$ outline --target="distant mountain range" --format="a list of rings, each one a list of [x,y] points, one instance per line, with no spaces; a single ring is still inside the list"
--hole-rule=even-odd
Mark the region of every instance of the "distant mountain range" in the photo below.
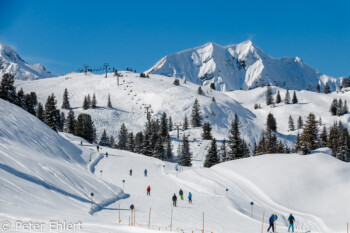
[[[239,44],[226,46],[221,46],[214,43],[209,43],[195,48],[189,49],[166,56],[159,61],[150,69],[146,73],[158,74],[181,78],[197,84],[208,85],[214,83],[217,90],[221,90],[225,91],[241,89],[245,90],[257,87],[266,84],[277,85],[283,88],[301,90],[315,90],[317,83],[323,88],[326,83],[334,90],[341,84],[343,78],[336,78],[325,75],[321,73],[297,57],[290,57],[274,58],[266,54],[259,48],[250,41],[246,41]]]
[[[42,64],[37,64],[31,65],[27,63],[10,47],[0,43],[0,77],[5,73],[10,73],[14,75],[16,79],[21,80],[30,80],[44,78],[55,77],[52,73],[46,70]]]

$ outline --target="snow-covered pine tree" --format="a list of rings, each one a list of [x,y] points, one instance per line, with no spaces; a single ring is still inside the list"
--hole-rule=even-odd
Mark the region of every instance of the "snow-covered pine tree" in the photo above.
[[[161,117],[159,131],[159,135],[164,138],[165,137],[166,137],[169,131],[168,127],[168,123],[167,114],[164,112],[163,112]]]
[[[115,148],[115,140],[113,136],[114,135],[110,136],[109,140],[109,144],[111,148]]]
[[[211,167],[219,163],[220,162],[217,149],[216,139],[214,137],[211,142],[211,144],[207,154],[206,157],[205,161],[203,166],[206,167]]]
[[[339,99],[338,102],[336,109],[337,109],[336,114],[337,116],[341,116],[343,113],[343,104],[342,99]]]
[[[327,133],[328,135],[327,131],[326,126],[323,126],[323,129],[320,135],[320,143],[321,145],[319,146],[324,147],[326,147],[328,143],[328,138]]]
[[[162,137],[158,137],[157,141],[156,141],[153,153],[153,157],[156,158],[163,160],[167,159],[166,158],[165,155],[165,151],[163,143]]]
[[[277,130],[277,125],[276,120],[273,115],[272,113],[269,113],[267,117],[267,121],[266,126],[267,131],[271,131],[276,132]]]
[[[68,114],[67,117],[66,122],[66,126],[65,131],[72,134],[75,134],[75,128],[76,122],[75,118],[74,111],[70,109]]]
[[[242,139],[240,136],[239,122],[237,114],[235,114],[235,117],[231,125],[230,133],[228,143],[228,148],[229,148],[228,152],[228,156],[229,160],[232,160],[241,158],[245,157],[244,150],[243,146]]]
[[[276,103],[281,103],[281,99],[280,92],[279,90],[277,93],[276,99]]]
[[[186,166],[190,167],[192,166],[191,157],[192,154],[190,148],[188,138],[184,133],[181,145],[180,155],[178,157],[178,164],[182,166]]]
[[[196,98],[194,104],[192,108],[191,120],[191,124],[193,128],[198,127],[199,127],[203,124],[201,124],[202,120],[201,110],[200,105],[197,99]]]
[[[293,94],[292,103],[294,104],[298,103],[298,100],[296,95],[296,91],[294,91]]]
[[[334,117],[337,113],[338,101],[335,97],[332,102],[330,107],[329,111]]]
[[[301,116],[299,116],[297,123],[297,129],[302,129],[303,125],[303,121]]]
[[[173,117],[169,116],[168,123],[168,128],[169,132],[173,130],[173,123],[172,118]]]
[[[226,139],[224,139],[220,148],[219,152],[220,160],[221,162],[225,162],[229,160],[228,157],[226,145]]]
[[[326,83],[324,88],[324,92],[325,94],[329,94],[331,92],[330,87],[328,84],[329,83]]]
[[[99,145],[104,146],[110,146],[109,141],[109,139],[107,135],[105,128],[101,136],[99,143]]]
[[[63,99],[61,108],[64,109],[70,110],[69,109],[71,108],[69,100],[68,91],[66,87],[63,95]]]
[[[95,109],[97,106],[97,102],[95,93],[94,93],[92,98],[91,107],[93,109]]]
[[[289,125],[289,129],[290,131],[294,131],[295,129],[294,121],[292,117],[291,116],[290,114],[288,124]]]
[[[201,87],[202,86],[199,86],[197,92],[199,95],[204,95],[204,93]]]
[[[110,97],[110,94],[108,94],[108,98],[107,105],[108,108],[113,108]]]
[[[87,98],[88,108],[91,108],[92,106],[92,102],[90,94],[88,94]]]
[[[290,104],[290,95],[289,90],[287,90],[285,95],[284,102],[286,104]]]
[[[142,154],[143,154],[147,156],[152,156],[153,152],[153,150],[151,146],[151,141],[149,140],[151,140],[150,136],[146,131],[144,134],[144,138],[142,148]]]
[[[270,85],[268,85],[267,88],[265,95],[266,105],[270,105],[274,104],[273,94],[272,93],[272,89]]]
[[[133,152],[135,151],[135,140],[133,132],[130,132],[128,135],[126,146],[126,150]]]
[[[205,122],[203,125],[202,139],[205,140],[210,140],[212,139],[212,135],[211,132],[212,128],[209,122]]]
[[[94,131],[94,124],[89,114],[86,114],[82,113],[84,114],[79,114],[79,115],[77,119],[75,128],[76,130],[76,135],[81,137],[85,139],[91,143],[94,142],[94,141],[96,137]]]
[[[39,102],[37,106],[37,109],[36,116],[39,120],[44,121],[44,110],[43,105]]]
[[[87,96],[85,96],[84,99],[83,103],[82,108],[85,110],[89,109],[89,105]]]
[[[142,153],[143,140],[144,136],[143,138],[143,134],[142,132],[138,132],[137,134],[136,132],[135,139],[135,153]]]
[[[318,132],[318,123],[313,113],[310,113],[307,118],[306,122],[303,128],[303,132],[301,135],[301,148],[300,150],[301,154],[307,154],[311,153],[311,151],[316,149],[320,147],[320,142]]]
[[[14,77],[12,74],[6,73],[5,73],[2,78],[0,86],[0,98],[8,101],[11,103],[16,103],[17,95],[16,91],[16,87],[14,85]]]
[[[321,88],[319,82],[316,87],[316,92],[319,93],[320,93]]]
[[[348,109],[347,102],[345,99],[344,102],[343,107],[342,114],[347,114],[349,112]]]
[[[187,130],[189,126],[189,124],[188,120],[187,115],[185,115],[183,125],[183,130]]]
[[[121,126],[118,138],[118,148],[122,150],[125,150],[126,148],[127,141],[128,137],[128,131],[124,123]]]
[[[45,105],[44,122],[52,129],[56,131],[57,131],[57,125],[59,114],[57,114],[56,102],[54,94],[52,93],[49,97],[48,95],[47,101]]]

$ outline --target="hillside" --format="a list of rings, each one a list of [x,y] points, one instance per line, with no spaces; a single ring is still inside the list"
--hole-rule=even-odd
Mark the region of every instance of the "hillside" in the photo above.
[[[339,85],[341,80],[324,75],[297,57],[290,57],[274,58],[266,54],[249,40],[235,45],[223,46],[214,43],[210,43],[194,48],[189,49],[166,56],[159,61],[145,73],[158,74],[185,79],[194,83],[201,85],[208,86],[214,82],[216,89],[226,91],[243,89],[246,90],[260,86],[263,84],[277,85],[286,89],[305,90],[310,90],[314,91],[318,82],[322,89],[327,82],[334,91]]]
[[[334,98],[349,99],[350,92],[325,94],[307,91],[296,91],[300,103],[286,105],[282,102],[274,107],[266,106],[265,101],[265,95],[266,87],[243,91],[219,92],[203,86],[205,96],[197,94],[198,85],[188,82],[179,86],[172,85],[174,79],[158,75],[150,75],[150,78],[138,78],[139,74],[130,72],[122,72],[123,77],[120,78],[120,86],[117,85],[118,79],[110,73],[107,79],[102,75],[90,74],[71,74],[55,78],[30,81],[16,81],[17,88],[23,88],[25,92],[37,91],[39,102],[45,103],[48,95],[54,93],[57,98],[57,106],[61,107],[64,88],[68,90],[71,105],[77,117],[79,113],[90,113],[96,125],[98,138],[106,128],[108,135],[112,135],[117,139],[121,124],[125,123],[129,131],[137,132],[144,129],[144,125],[146,121],[146,112],[145,105],[151,105],[152,116],[159,118],[163,111],[172,117],[174,123],[178,122],[182,123],[185,115],[190,116],[193,103],[197,97],[201,106],[204,119],[213,125],[213,136],[220,140],[227,139],[229,129],[235,113],[238,114],[243,137],[252,145],[261,137],[261,131],[266,128],[266,118],[268,113],[273,113],[277,121],[278,137],[292,148],[298,130],[289,133],[288,126],[288,118],[290,114],[293,118],[295,123],[300,115],[304,121],[311,111],[328,127],[336,121],[340,120],[344,122],[349,122],[349,113],[339,117],[329,114],[329,106]],[[196,148],[194,156],[200,165],[204,159],[209,142],[201,140],[202,128],[190,129],[184,132],[191,137],[191,148]],[[94,109],[82,110],[84,96],[96,94],[98,108]],[[279,87],[273,87],[274,98],[279,89],[283,100],[286,90]],[[176,129],[171,134],[175,151],[177,147],[176,141]],[[108,95],[110,93],[113,109],[106,108]],[[260,104],[262,109],[254,109],[254,104]],[[216,102],[211,101],[213,96]]]
[[[13,49],[6,45],[0,43],[0,76],[6,73],[11,73],[16,79],[21,80],[30,80],[44,78],[49,78],[55,76],[51,72],[47,71],[45,67],[41,64],[37,64],[31,65],[24,61]]]

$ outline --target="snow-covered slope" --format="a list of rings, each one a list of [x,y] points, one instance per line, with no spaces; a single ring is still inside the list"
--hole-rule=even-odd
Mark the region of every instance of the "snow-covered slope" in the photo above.
[[[262,84],[270,84],[279,86],[288,89],[304,90],[308,89],[314,91],[318,82],[323,87],[327,82],[334,91],[342,80],[324,75],[297,57],[293,57],[273,58],[265,53],[250,41],[246,41],[239,44],[226,46],[221,46],[214,43],[210,43],[197,47],[166,56],[159,61],[150,69],[146,72],[148,73],[185,78],[193,83],[207,85],[214,83],[217,89],[226,91],[243,89],[245,90],[259,86]]]
[[[95,160],[100,156],[92,151],[78,148],[55,132],[35,117],[18,107],[0,99],[0,180],[0,195],[1,209],[0,218],[9,220],[13,219],[38,218],[52,219],[79,212],[83,215],[89,216],[90,206],[90,193],[95,192],[95,202],[101,205],[114,201],[125,196],[119,187],[107,184],[96,177],[88,170],[89,159]],[[98,206],[93,210],[98,210]]]
[[[15,76],[16,79],[21,80],[28,80],[53,77],[54,75],[50,72],[46,70],[42,64],[37,64],[31,65],[27,63],[10,47],[0,43],[0,77],[6,73],[10,73]]]

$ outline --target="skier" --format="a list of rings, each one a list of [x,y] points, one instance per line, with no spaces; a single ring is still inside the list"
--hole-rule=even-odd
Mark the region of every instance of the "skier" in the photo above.
[[[99,152],[99,145],[97,145],[97,152]]]
[[[149,185],[147,188],[147,196],[150,196],[150,193],[151,189]]]
[[[174,194],[172,198],[174,208],[175,206],[176,208],[177,197],[175,193]]]
[[[106,152],[106,158],[108,158],[108,152]]]
[[[275,232],[274,225],[274,224],[278,217],[276,216],[278,215],[272,214],[269,220],[269,224],[270,224],[268,229],[267,232],[269,232],[270,228],[272,228],[272,232]]]
[[[183,192],[181,188],[179,191],[179,194],[182,201],[183,199]]]
[[[147,177],[147,169],[145,169],[144,172],[144,176]]]
[[[129,172],[130,176],[132,176],[132,170],[131,168]]]
[[[83,145],[83,142],[81,141],[80,145]]]
[[[295,219],[293,215],[291,213],[288,219],[289,223],[288,232],[290,232],[290,228],[292,228],[292,232],[294,232],[294,223]]]
[[[130,205],[131,212],[133,212],[134,208],[135,208],[133,204]]]
[[[191,192],[189,192],[188,199],[189,199],[189,203],[192,204],[192,196]]]

